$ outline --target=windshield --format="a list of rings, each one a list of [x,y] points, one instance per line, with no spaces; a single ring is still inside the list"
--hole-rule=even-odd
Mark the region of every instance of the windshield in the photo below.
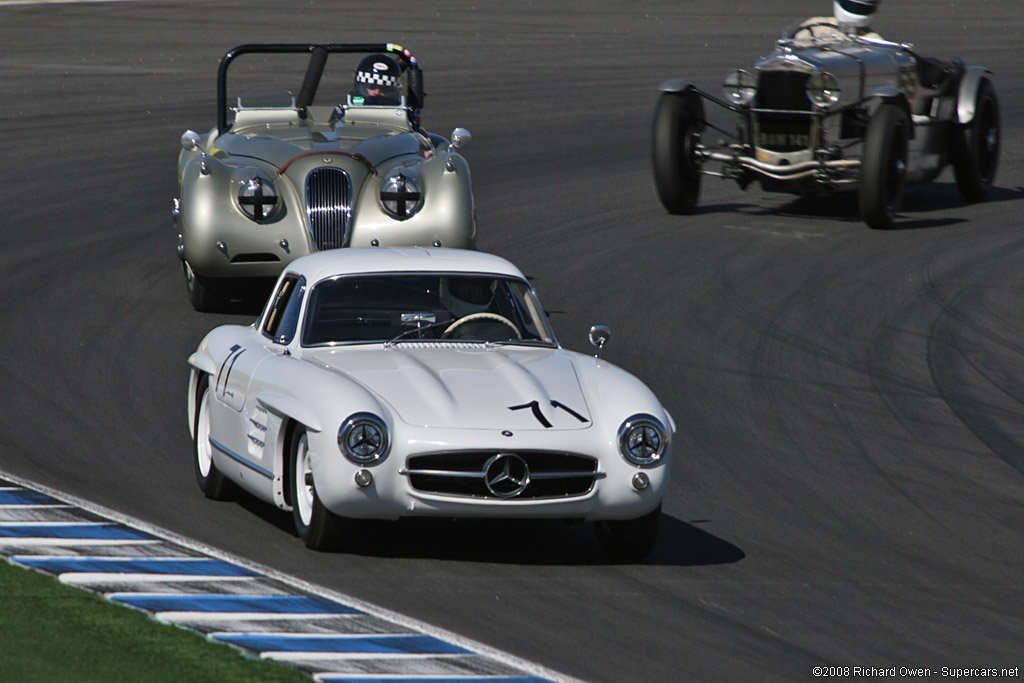
[[[309,294],[302,339],[303,346],[318,346],[342,343],[405,342],[442,339],[456,341],[535,344],[555,345],[554,335],[532,288],[524,281],[497,275],[457,273],[449,274],[380,274],[337,277],[317,284]]]

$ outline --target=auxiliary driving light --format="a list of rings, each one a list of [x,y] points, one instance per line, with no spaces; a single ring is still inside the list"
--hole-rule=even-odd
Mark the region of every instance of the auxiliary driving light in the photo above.
[[[365,469],[360,469],[355,474],[355,483],[361,488],[365,488],[369,486],[373,483],[373,478],[371,472]]]
[[[837,103],[840,99],[841,91],[838,81],[833,75],[827,72],[813,73],[808,79],[806,87],[806,94],[810,101],[816,106],[823,109],[828,109]]]
[[[738,69],[725,77],[722,87],[726,98],[730,103],[741,106],[748,105],[754,98],[757,92],[755,76],[750,72],[742,69]]]

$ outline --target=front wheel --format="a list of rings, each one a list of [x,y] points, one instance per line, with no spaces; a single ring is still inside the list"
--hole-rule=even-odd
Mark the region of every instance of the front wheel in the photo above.
[[[209,387],[208,376],[204,374],[199,381],[196,394],[197,399],[193,435],[194,433],[194,471],[197,483],[206,497],[215,500],[226,500],[232,498],[237,490],[234,484],[226,479],[213,462],[213,447],[210,440],[210,403],[213,399]]]
[[[291,493],[291,500],[293,511],[293,521],[298,535],[310,549],[321,551],[335,549],[341,545],[347,520],[343,520],[326,509],[319,500],[315,488],[309,453],[308,437],[305,429],[298,425],[291,434],[289,453]]]
[[[988,80],[984,80],[980,85],[976,100],[975,115],[969,123],[956,127],[952,132],[950,154],[957,186],[962,196],[969,202],[981,201],[992,189],[998,163],[1000,144],[1000,117],[998,99],[994,88]]]
[[[683,93],[663,93],[656,107],[652,135],[652,157],[654,177],[658,196],[665,208],[672,214],[692,214],[696,208],[700,190],[700,177],[697,150],[703,125],[703,107],[698,95],[689,92]]]
[[[886,103],[881,105],[869,124],[864,145],[859,194],[860,216],[873,229],[887,229],[891,227],[896,213],[901,205],[906,181],[906,171],[910,130],[910,121],[904,110],[895,104]]]
[[[634,563],[643,561],[650,553],[655,543],[660,525],[661,505],[659,504],[653,511],[641,517],[630,520],[608,520],[595,522],[595,531],[599,544],[612,561],[618,562]]]

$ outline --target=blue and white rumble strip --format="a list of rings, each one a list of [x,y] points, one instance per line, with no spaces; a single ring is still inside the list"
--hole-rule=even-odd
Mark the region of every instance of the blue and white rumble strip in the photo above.
[[[0,555],[12,563],[57,576],[61,582],[100,593],[113,602],[147,612],[156,620],[195,630],[213,640],[308,672],[316,681],[336,683],[573,683],[571,679],[473,642],[278,573],[242,561],[82,501],[0,472]]]

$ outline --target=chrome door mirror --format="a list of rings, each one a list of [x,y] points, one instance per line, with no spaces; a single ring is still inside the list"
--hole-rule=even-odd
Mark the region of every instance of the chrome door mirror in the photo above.
[[[471,133],[466,128],[456,127],[451,134],[451,146],[456,149],[461,149],[470,143],[472,139]]]
[[[181,147],[186,151],[192,151],[198,148],[200,144],[201,136],[193,130],[186,130],[181,136],[180,141]]]
[[[597,348],[597,352],[594,357],[600,358],[604,346],[609,340],[612,332],[608,326],[601,324],[595,324],[590,328],[588,336],[590,343]]]

